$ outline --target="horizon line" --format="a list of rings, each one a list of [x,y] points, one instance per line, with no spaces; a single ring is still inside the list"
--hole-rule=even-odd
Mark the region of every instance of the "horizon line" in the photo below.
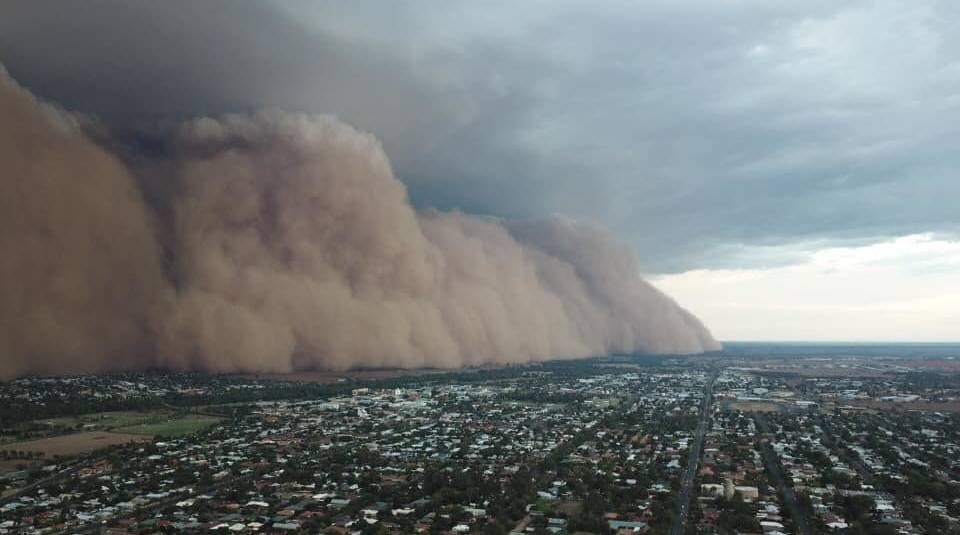
[[[960,340],[952,341],[947,341],[935,340],[931,341],[917,340],[809,340],[787,339],[741,339],[723,340],[719,340],[720,344],[735,343],[754,343],[785,344],[837,344],[850,345],[857,344],[880,345],[902,344],[909,345],[960,345]]]

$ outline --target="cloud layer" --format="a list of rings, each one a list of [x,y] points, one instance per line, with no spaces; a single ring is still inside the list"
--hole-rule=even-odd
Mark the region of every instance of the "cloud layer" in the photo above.
[[[0,21],[0,56],[19,80],[39,94],[73,108],[96,112],[113,126],[161,117],[207,115],[269,107],[318,113],[331,112],[381,139],[414,204],[506,217],[537,218],[560,212],[610,229],[641,252],[644,271],[662,273],[698,268],[763,266],[785,262],[781,258],[743,255],[753,248],[814,242],[870,242],[913,233],[960,231],[953,199],[960,196],[959,132],[948,119],[960,115],[960,3],[938,0],[874,0],[790,2],[760,0],[623,2],[619,0],[526,2],[348,2],[168,2],[147,4],[94,0],[65,16],[63,6],[16,0],[4,4]]]
[[[0,126],[1,187],[12,194],[0,198],[0,284],[0,376],[154,367],[224,371],[285,371],[310,368],[456,366],[633,351],[691,353],[720,347],[698,320],[642,279],[630,250],[590,227],[559,219],[511,224],[459,212],[415,211],[377,140],[331,117],[272,112],[193,119],[178,127],[165,160],[152,171],[170,181],[168,205],[157,211],[143,202],[142,177],[84,136],[78,117],[39,102],[10,79],[0,78],[0,111],[7,120]]]

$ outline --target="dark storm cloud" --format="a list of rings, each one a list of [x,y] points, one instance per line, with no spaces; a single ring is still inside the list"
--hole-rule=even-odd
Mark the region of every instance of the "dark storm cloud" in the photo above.
[[[114,127],[162,118],[274,107],[288,110],[333,113],[380,138],[416,204],[513,217],[537,217],[557,212],[603,224],[638,247],[646,271],[769,263],[764,250],[834,240],[862,241],[920,231],[957,232],[955,200],[960,194],[960,136],[954,124],[960,110],[960,7],[950,2],[659,2],[432,3],[194,2],[98,2],[69,10],[64,3],[7,2],[0,17],[0,60],[30,90],[67,106],[99,114]]]

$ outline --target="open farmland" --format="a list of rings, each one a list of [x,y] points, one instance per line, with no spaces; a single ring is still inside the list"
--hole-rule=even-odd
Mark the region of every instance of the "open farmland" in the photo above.
[[[39,420],[32,422],[41,431],[33,431],[17,440],[13,435],[0,444],[0,449],[21,452],[41,452],[45,458],[90,452],[107,446],[134,441],[147,441],[155,436],[167,438],[188,435],[208,428],[222,420],[214,416],[178,413],[165,411],[117,411]]]
[[[92,431],[94,432],[83,432],[9,444],[4,446],[8,450],[35,452],[41,452],[45,458],[50,458],[57,456],[66,456],[86,453],[117,444],[125,444],[131,442],[149,441],[151,437],[138,434]]]

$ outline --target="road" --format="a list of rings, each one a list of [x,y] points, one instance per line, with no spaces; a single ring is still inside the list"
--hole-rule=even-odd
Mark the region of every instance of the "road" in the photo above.
[[[57,482],[69,476],[74,474],[84,467],[94,464],[99,458],[93,458],[68,464],[58,471],[48,476],[33,482],[23,487],[13,489],[13,491],[0,499],[0,505],[18,500],[21,496],[27,495],[40,488]]]
[[[799,535],[814,535],[807,514],[800,506],[792,487],[787,485],[775,452],[769,443],[761,444],[761,453],[766,467],[773,481],[777,486],[782,496]],[[765,416],[756,412],[754,419],[758,429],[762,432],[767,434],[771,433],[771,428]]]
[[[669,535],[683,535],[689,510],[689,503],[698,467],[705,435],[709,426],[712,413],[713,401],[713,386],[719,371],[712,371],[708,379],[703,400],[701,406],[699,420],[694,439],[690,447],[687,465],[682,477],[680,490],[677,499],[677,506],[676,515]]]

